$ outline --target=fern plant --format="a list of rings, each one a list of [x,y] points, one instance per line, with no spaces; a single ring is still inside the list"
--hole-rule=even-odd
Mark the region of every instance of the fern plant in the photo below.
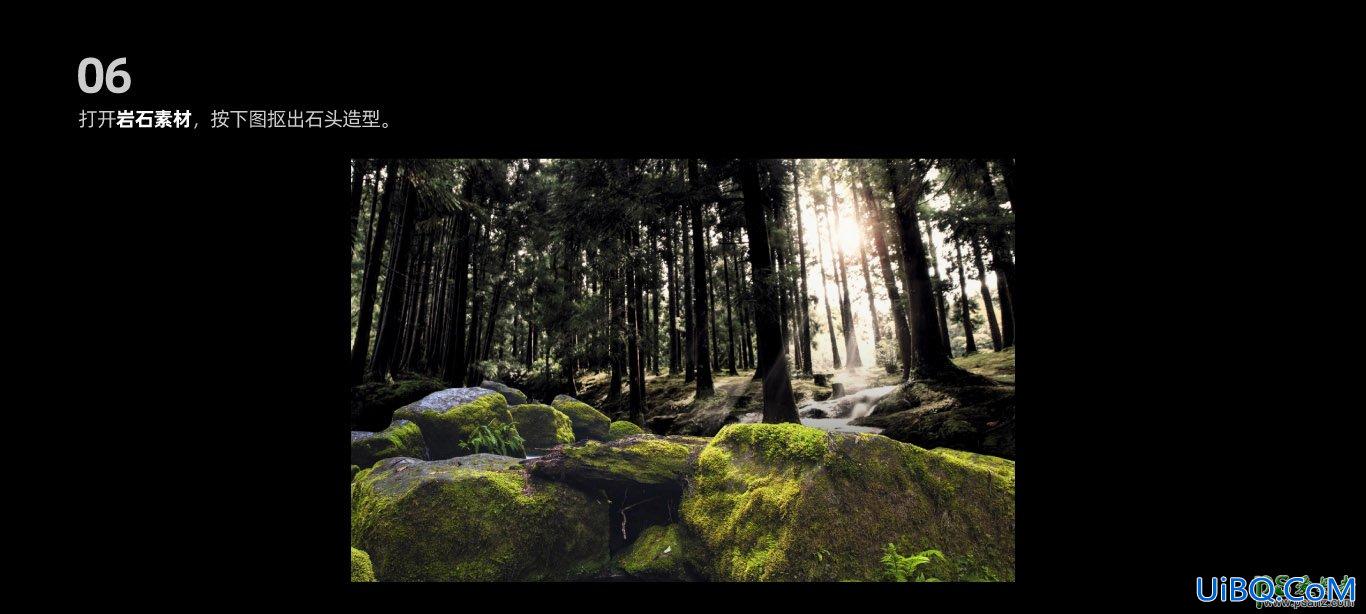
[[[922,572],[916,572],[917,568],[929,562],[936,557],[944,561],[944,555],[938,550],[929,549],[909,556],[903,556],[899,554],[895,545],[890,543],[884,548],[884,554],[881,560],[884,565],[884,574],[889,581],[900,582],[939,582],[937,578],[930,577],[926,578]]]
[[[524,456],[524,441],[513,424],[495,422],[477,427],[469,439],[460,443],[461,449],[472,450],[471,454],[477,454],[484,450],[505,456]]]

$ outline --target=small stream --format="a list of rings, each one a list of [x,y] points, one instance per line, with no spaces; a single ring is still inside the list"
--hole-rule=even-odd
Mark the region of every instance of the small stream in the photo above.
[[[849,424],[852,420],[869,414],[881,398],[895,390],[897,386],[891,385],[853,391],[840,398],[821,401],[808,401],[798,408],[802,424],[831,432],[848,433],[879,433],[883,430],[877,427],[857,426]],[[762,412],[756,411],[745,414],[741,423],[753,423],[762,421]]]

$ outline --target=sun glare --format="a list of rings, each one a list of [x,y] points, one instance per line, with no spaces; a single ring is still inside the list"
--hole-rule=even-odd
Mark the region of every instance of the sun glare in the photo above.
[[[838,231],[838,237],[843,251],[847,253],[855,252],[859,249],[861,238],[861,231],[857,224],[850,220],[846,219],[841,221]]]

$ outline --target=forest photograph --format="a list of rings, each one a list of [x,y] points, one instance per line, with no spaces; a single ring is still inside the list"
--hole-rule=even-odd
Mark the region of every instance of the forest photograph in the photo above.
[[[889,159],[433,159],[365,158],[349,160],[351,246],[350,430],[351,582],[643,581],[744,582],[1013,582],[1015,578],[1015,162],[1014,158],[923,158]]]

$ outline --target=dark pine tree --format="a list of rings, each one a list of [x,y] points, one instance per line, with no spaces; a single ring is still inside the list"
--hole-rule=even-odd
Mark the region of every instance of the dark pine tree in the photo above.
[[[771,257],[770,245],[765,221],[766,197],[759,183],[758,166],[754,160],[743,160],[739,163],[747,233],[748,233],[755,299],[755,321],[758,338],[758,370],[763,373],[763,423],[800,422],[792,389],[788,364],[783,347],[780,314],[777,310],[777,281]]]

